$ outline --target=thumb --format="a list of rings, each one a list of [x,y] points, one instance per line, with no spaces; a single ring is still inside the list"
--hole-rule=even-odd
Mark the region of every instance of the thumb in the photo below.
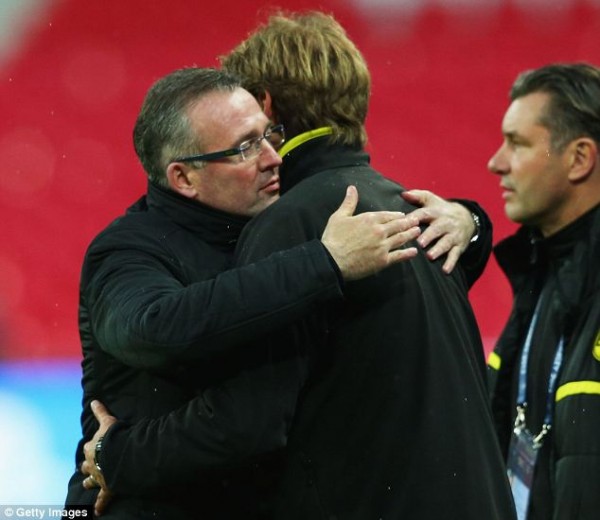
[[[357,207],[358,201],[358,192],[356,187],[350,184],[347,188],[345,197],[342,203],[336,211],[335,213],[342,216],[352,216]]]
[[[96,419],[100,422],[101,422],[103,418],[110,415],[107,409],[100,401],[95,400],[91,402],[91,409]]]
[[[426,190],[422,190],[412,189],[414,190],[403,191],[401,194],[404,199],[408,202],[414,205],[422,206],[426,204],[428,192]]]

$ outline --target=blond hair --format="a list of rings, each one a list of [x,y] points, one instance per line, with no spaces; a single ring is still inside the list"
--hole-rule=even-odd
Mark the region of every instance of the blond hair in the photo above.
[[[370,75],[363,56],[346,34],[342,26],[331,16],[318,12],[289,14],[278,13],[270,17],[267,23],[259,27],[243,42],[221,59],[223,68],[241,77],[245,88],[260,100],[266,90],[271,94],[273,110],[277,117],[277,122],[284,124],[288,135],[292,137],[306,131],[325,126],[333,127],[333,140],[344,144],[364,146],[366,142],[365,122],[370,92]]]

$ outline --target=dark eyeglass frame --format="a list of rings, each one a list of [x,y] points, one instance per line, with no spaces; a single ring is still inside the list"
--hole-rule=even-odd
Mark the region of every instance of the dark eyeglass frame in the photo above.
[[[279,124],[268,127],[265,131],[262,136],[249,139],[243,142],[237,147],[221,151],[175,158],[170,162],[196,162],[213,161],[237,155],[241,155],[243,160],[247,160],[245,153],[254,147],[255,151],[260,153],[260,147],[263,140],[266,140],[274,149],[278,149],[280,145],[285,142],[285,132],[283,124]],[[270,138],[273,133],[281,134],[282,139],[277,148],[271,143]]]

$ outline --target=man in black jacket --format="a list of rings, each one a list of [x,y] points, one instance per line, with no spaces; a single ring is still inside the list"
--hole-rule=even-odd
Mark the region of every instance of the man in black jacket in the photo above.
[[[554,64],[520,74],[510,92],[511,103],[502,122],[504,142],[489,162],[489,169],[499,176],[507,217],[523,225],[516,234],[499,243],[493,252],[510,282],[514,293],[512,313],[495,349],[488,359],[493,406],[498,434],[507,461],[520,518],[530,520],[590,520],[599,518],[600,510],[600,124],[600,68],[585,64]]]
[[[212,397],[210,387],[238,373],[240,369],[261,353],[242,346],[251,339],[283,326],[321,302],[342,298],[342,279],[359,278],[417,253],[414,248],[397,248],[418,234],[416,220],[391,211],[351,217],[356,194],[353,190],[322,237],[242,268],[232,269],[233,252],[240,233],[250,218],[278,199],[280,157],[275,150],[285,141],[282,125],[273,126],[250,94],[240,87],[239,80],[221,71],[191,68],[177,71],[158,81],[147,95],[134,130],[134,147],[149,177],[148,192],[95,238],[86,254],[81,277],[79,321],[83,353],[83,443],[91,438],[96,426],[89,404],[99,398],[124,421],[159,417],[197,397],[204,414],[210,415],[229,408],[229,401]],[[196,484],[180,487],[179,492],[155,493],[152,499],[116,498],[108,518],[185,517],[186,501],[194,503]],[[243,432],[238,432],[239,411],[231,415],[229,422],[207,422],[199,433],[216,457],[229,450],[228,460],[235,465],[238,452],[253,453]],[[216,478],[206,478],[201,494],[227,508],[225,516],[243,513],[243,507],[231,498],[226,483],[241,478],[234,468]],[[83,491],[83,476],[78,468],[70,481],[67,505],[93,504],[96,493]],[[284,443],[286,435],[272,430],[269,439],[275,447]],[[84,454],[77,449],[78,467]],[[251,412],[260,417],[259,408]]]
[[[318,310],[299,324],[269,338],[274,352],[279,344],[293,345],[308,356],[311,376],[302,394],[293,420],[281,488],[277,496],[276,519],[300,519],[333,518],[358,520],[378,518],[505,520],[515,517],[513,505],[487,399],[482,345],[466,291],[484,270],[487,254],[472,257],[467,251],[451,275],[443,273],[441,261],[431,262],[422,254],[373,277],[346,284],[345,299]],[[337,22],[327,15],[274,16],[225,58],[222,67],[241,76],[247,89],[257,97],[272,121],[286,125],[290,138],[282,148],[281,185],[282,198],[250,223],[238,243],[238,260],[242,265],[319,236],[336,201],[348,183],[356,185],[361,195],[358,209],[392,209],[409,213],[412,208],[399,197],[403,188],[373,170],[363,149],[366,138],[364,125],[370,90],[370,78],[364,59]]]

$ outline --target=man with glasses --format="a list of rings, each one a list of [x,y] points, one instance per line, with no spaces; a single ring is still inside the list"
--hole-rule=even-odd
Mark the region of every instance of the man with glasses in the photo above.
[[[147,193],[94,239],[86,254],[81,275],[79,321],[83,353],[83,442],[90,439],[97,427],[89,405],[93,399],[100,399],[125,422],[168,414],[196,396],[207,420],[204,431],[198,432],[215,453],[237,448],[240,415],[251,413],[261,420],[261,410],[234,409],[229,422],[216,424],[210,419],[222,409],[229,410],[231,403],[211,394],[210,387],[235,375],[262,352],[247,344],[250,340],[287,324],[319,303],[342,298],[343,281],[360,278],[416,254],[415,248],[400,248],[419,233],[416,220],[394,211],[352,216],[357,192],[352,190],[319,238],[247,266],[233,269],[233,253],[240,233],[251,218],[278,200],[280,157],[276,150],[285,140],[282,125],[272,126],[253,97],[231,75],[217,70],[190,68],[174,72],[158,81],[148,92],[134,128],[134,146],[149,179]],[[107,518],[179,517],[181,497],[158,493],[151,499],[116,499]],[[77,470],[70,481],[67,505],[93,504],[96,493],[84,491],[82,474]],[[227,488],[221,481],[240,479],[235,469],[206,481],[205,492],[217,501],[227,499]],[[167,432],[161,433],[166,443],[178,441]],[[82,461],[81,446],[77,451],[77,467]],[[232,502],[229,506],[232,516],[238,506]]]
[[[472,222],[466,242],[473,238],[477,246],[463,255],[459,265],[449,276],[445,257],[431,263],[424,253],[373,277],[345,285],[345,299],[319,306],[298,325],[273,330],[261,342],[263,363],[214,390],[224,400],[235,394],[248,410],[261,411],[256,433],[245,440],[253,446],[276,448],[271,434],[291,431],[288,451],[270,469],[263,460],[256,462],[244,485],[253,491],[258,486],[277,488],[283,475],[277,507],[263,518],[338,518],[359,520],[375,518],[445,518],[510,520],[513,514],[510,492],[492,425],[485,389],[483,350],[466,291],[482,272],[490,251],[489,235],[477,239]],[[412,210],[401,198],[402,188],[373,171],[363,149],[370,80],[363,58],[332,17],[315,15],[275,18],[225,58],[223,67],[238,72],[274,123],[285,125],[287,137],[279,153],[283,156],[281,184],[285,195],[250,223],[240,239],[237,252],[240,263],[252,262],[277,250],[316,238],[347,184],[358,184],[361,208]],[[107,469],[108,487],[124,494],[147,494],[191,482],[197,483],[199,496],[209,465],[204,440],[195,425],[201,421],[197,399],[173,415],[131,426],[117,423],[108,429],[109,451],[100,450],[97,462]],[[86,469],[93,472],[94,443],[87,443]],[[207,513],[199,498],[198,509],[207,518],[223,518],[217,507]],[[176,434],[179,442],[168,447],[161,437],[163,430]],[[115,421],[100,410],[101,434]],[[260,508],[239,518],[262,518]],[[256,502],[257,493],[251,492],[246,503]],[[483,230],[489,230],[489,222],[481,218]]]
[[[416,255],[416,249],[400,247],[418,235],[417,220],[396,212],[366,213],[352,217],[357,195],[353,188],[317,239],[243,268],[231,269],[233,251],[239,234],[249,220],[278,199],[280,157],[275,151],[285,140],[283,125],[271,125],[252,96],[240,88],[236,79],[215,70],[185,69],[159,80],[148,93],[134,129],[134,146],[149,179],[148,192],[123,215],[97,236],[87,251],[81,277],[80,330],[84,355],[83,366],[84,408],[82,419],[84,441],[90,438],[96,426],[88,403],[97,397],[126,422],[159,416],[196,397],[206,420],[201,436],[218,459],[234,462],[238,449],[245,457],[261,450],[258,445],[248,449],[247,431],[238,429],[244,415],[253,414],[259,424],[261,408],[245,409],[243,399],[231,413],[231,424],[215,424],[211,418],[218,406],[229,411],[231,402],[219,402],[209,387],[236,375],[244,366],[254,363],[255,352],[245,346],[249,340],[286,324],[321,302],[342,298],[342,280],[354,280]],[[110,514],[141,519],[145,515],[179,515],[179,500],[166,495],[149,500],[116,500]],[[91,504],[96,494],[82,495],[82,474],[77,470],[70,482],[67,504]],[[227,496],[227,481],[237,479],[235,470],[220,478],[211,477],[205,491],[217,500]],[[264,444],[280,446],[285,442],[285,434],[274,430]],[[78,449],[78,466],[82,459]]]

